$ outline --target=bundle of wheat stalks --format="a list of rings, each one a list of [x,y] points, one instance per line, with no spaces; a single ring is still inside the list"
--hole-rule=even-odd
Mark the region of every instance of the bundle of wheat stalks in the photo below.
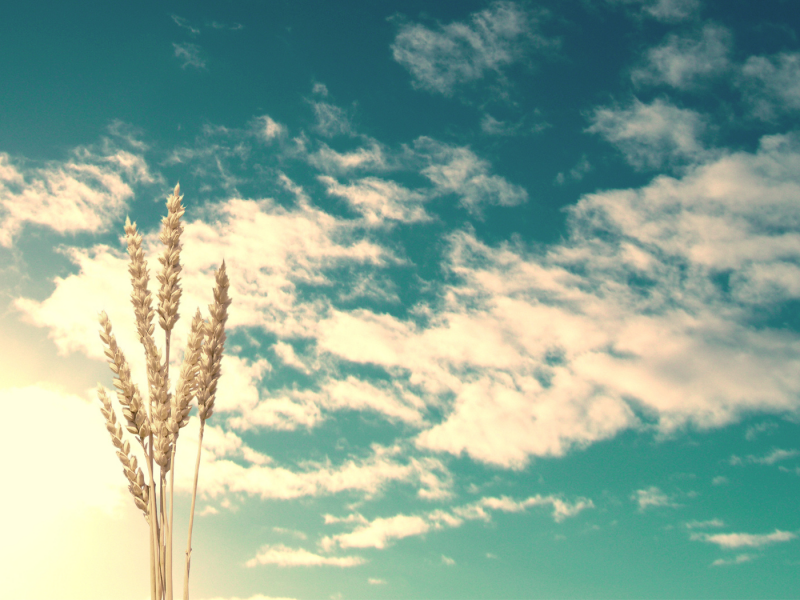
[[[129,441],[123,441],[123,433],[103,387],[99,385],[98,394],[103,405],[101,409],[136,505],[143,513],[150,528],[150,567],[152,600],[173,599],[172,560],[174,461],[179,430],[188,424],[191,400],[196,397],[199,412],[200,430],[189,525],[184,582],[184,600],[189,598],[188,587],[191,556],[191,539],[203,435],[205,421],[212,415],[225,338],[224,326],[227,318],[229,280],[226,274],[224,259],[216,275],[213,304],[209,304],[210,318],[204,321],[198,308],[193,319],[187,347],[174,394],[170,392],[169,361],[171,332],[179,316],[177,311],[181,292],[179,284],[181,217],[184,213],[178,184],[167,201],[168,216],[162,219],[163,226],[160,238],[166,247],[159,260],[163,268],[157,278],[160,283],[158,315],[159,323],[165,334],[164,360],[153,338],[151,295],[148,290],[149,273],[141,246],[142,239],[128,217],[125,225],[130,263],[129,269],[133,287],[132,298],[139,337],[145,349],[150,402],[143,402],[137,385],[132,383],[130,369],[112,331],[111,324],[105,312],[100,313],[101,337],[110,366],[115,375],[114,383],[128,430],[141,445],[147,458],[148,484],[131,451]],[[159,488],[155,487],[154,461],[159,467]],[[169,471],[170,477],[168,487],[168,513],[165,501],[166,475]]]

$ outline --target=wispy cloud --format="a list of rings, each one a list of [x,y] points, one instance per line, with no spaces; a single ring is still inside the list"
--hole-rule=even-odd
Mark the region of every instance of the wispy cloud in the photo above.
[[[350,119],[345,111],[340,107],[328,102],[312,102],[312,106],[316,120],[316,131],[322,135],[328,137],[351,134],[353,130]]]
[[[325,524],[352,523],[358,525],[352,532],[327,536],[320,541],[320,546],[328,552],[336,546],[344,549],[353,547],[383,549],[389,546],[392,541],[414,536],[420,536],[432,531],[461,526],[465,521],[480,520],[488,522],[492,519],[489,511],[496,511],[516,513],[525,512],[528,507],[547,505],[553,506],[553,520],[558,523],[583,511],[595,507],[591,500],[582,498],[571,504],[554,495],[546,496],[537,495],[520,501],[505,496],[499,497],[485,497],[470,504],[432,511],[424,515],[409,515],[401,514],[386,518],[379,518],[369,521],[359,514],[352,514],[345,518],[337,518],[326,514]]]
[[[646,66],[633,70],[632,77],[634,83],[666,84],[679,89],[688,89],[713,77],[723,76],[730,65],[729,56],[731,52],[732,36],[728,28],[712,23],[706,23],[702,30],[693,35],[685,36],[669,35],[663,44],[646,51]]]
[[[388,225],[393,221],[408,223],[430,220],[432,217],[426,213],[423,204],[427,199],[425,195],[419,192],[409,190],[394,182],[371,177],[361,179],[351,185],[343,185],[332,177],[322,176],[319,179],[327,189],[328,194],[343,198],[356,211],[362,214],[368,226]]]
[[[637,503],[639,508],[639,512],[642,512],[649,507],[674,507],[679,506],[670,501],[669,497],[665,494],[656,486],[652,486],[646,489],[637,490],[630,498]]]
[[[489,74],[495,74],[501,77],[503,68],[519,60],[531,46],[548,47],[557,43],[537,33],[537,17],[513,2],[502,1],[492,3],[488,8],[473,14],[469,22],[453,22],[433,29],[420,24],[403,23],[392,45],[394,59],[410,71],[413,78],[412,83],[415,87],[448,96],[452,95],[457,87],[482,79]]]
[[[192,67],[198,69],[206,69],[206,60],[200,56],[201,49],[198,45],[190,43],[173,43],[174,56],[181,60],[181,68]]]
[[[692,18],[697,14],[701,6],[700,0],[606,0],[609,4],[616,5],[624,5],[632,16],[641,17],[645,17],[668,23],[673,23]]]
[[[122,214],[133,195],[132,183],[153,183],[155,179],[141,153],[107,146],[104,153],[86,147],[76,148],[68,160],[47,162],[44,166],[33,167],[4,153],[0,154],[0,246],[11,247],[15,238],[26,224],[45,226],[61,234],[84,232],[104,233]]]
[[[732,559],[724,559],[720,558],[712,562],[712,566],[723,566],[739,564],[752,561],[756,558],[755,555],[747,554],[741,554]]]
[[[329,551],[335,545],[344,549],[349,548],[369,548],[384,549],[392,540],[424,534],[429,531],[431,526],[426,520],[419,516],[401,515],[388,518],[378,518],[357,528],[352,532],[324,538],[321,543],[322,547]]]
[[[750,534],[740,533],[718,534],[695,533],[691,534],[690,539],[697,541],[703,541],[715,544],[725,549],[731,549],[745,547],[753,547],[755,548],[776,543],[790,541],[798,537],[795,533],[776,529],[772,534]]]
[[[698,161],[704,157],[705,151],[700,138],[705,126],[703,117],[695,111],[677,107],[662,99],[657,99],[647,105],[635,98],[629,108],[596,108],[589,118],[593,123],[586,131],[592,133],[598,133],[621,150],[630,164],[638,169],[657,169],[665,165]]]
[[[724,522],[719,519],[712,519],[705,521],[691,521],[684,524],[689,529],[701,528],[716,527],[724,527]]]
[[[782,53],[772,56],[752,56],[743,64],[739,84],[743,91],[745,101],[749,105],[754,116],[765,121],[771,121],[789,112],[800,110],[800,52]]]
[[[740,465],[745,463],[754,464],[760,464],[771,465],[777,462],[800,455],[800,451],[794,449],[790,450],[787,450],[775,448],[770,454],[762,457],[757,457],[753,455],[749,455],[743,458],[733,455],[728,462],[732,465]]]
[[[281,567],[314,566],[331,566],[343,568],[358,566],[367,562],[364,558],[357,556],[348,556],[338,557],[321,555],[302,549],[290,548],[281,544],[273,546],[265,545],[258,552],[255,557],[246,561],[245,566],[250,567],[267,564],[274,564]]]
[[[459,196],[459,203],[474,215],[480,216],[485,205],[514,206],[527,202],[528,192],[520,186],[511,183],[502,177],[489,174],[489,163],[481,159],[468,148],[450,145],[425,137],[415,140],[414,149],[420,155],[425,157],[429,164],[420,172],[434,183],[440,193],[453,193]]]
[[[170,16],[174,22],[179,27],[187,31],[192,35],[199,35],[200,30],[190,25],[187,19],[174,14]]]

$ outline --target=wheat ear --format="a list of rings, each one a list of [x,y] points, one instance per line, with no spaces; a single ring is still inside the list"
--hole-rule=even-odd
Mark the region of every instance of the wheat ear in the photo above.
[[[161,357],[153,338],[154,327],[152,321],[154,314],[151,295],[148,289],[149,274],[141,245],[142,241],[135,224],[126,217],[125,231],[127,239],[127,247],[130,260],[129,269],[133,290],[131,296],[139,338],[144,347],[147,366],[147,373],[149,392],[149,410],[152,422],[149,439],[149,450],[147,458],[149,466],[151,495],[151,514],[156,515],[151,524],[151,543],[154,547],[155,555],[151,555],[151,559],[156,558],[152,574],[156,582],[156,595],[162,597],[164,570],[162,566],[162,549],[161,537],[163,526],[159,525],[158,512],[154,481],[154,457],[163,470],[163,457],[155,449],[160,431],[163,412],[159,410],[163,403],[161,395],[166,396],[167,383],[164,378],[165,373],[161,364]]]
[[[159,293],[159,323],[165,334],[165,367],[164,380],[168,388],[168,375],[170,352],[171,331],[179,318],[178,309],[181,293],[179,282],[180,266],[180,236],[183,230],[181,219],[184,213],[181,203],[180,187],[177,183],[171,196],[167,198],[168,215],[162,219],[161,241],[166,247],[159,260],[162,265],[162,270],[157,277],[161,285]],[[167,470],[170,470],[170,486],[169,519],[165,526],[167,540],[165,562],[167,600],[173,599],[172,579],[172,540],[174,473],[173,463],[175,451],[176,434],[172,430],[176,407],[171,402],[170,394],[160,395],[158,440],[156,450],[157,460],[161,466],[162,484]],[[188,411],[180,416],[181,422],[188,416]]]
[[[144,476],[141,470],[138,466],[136,457],[130,455],[130,443],[122,440],[123,432],[117,421],[111,403],[103,387],[98,385],[98,395],[103,405],[101,411],[106,419],[106,427],[111,436],[113,445],[118,449],[117,454],[124,467],[124,473],[130,484],[129,490],[133,496],[136,505],[143,513],[149,523],[149,511],[148,507],[149,497],[149,488],[145,485]]]
[[[227,320],[227,309],[231,302],[228,294],[229,282],[226,272],[224,259],[216,275],[216,285],[214,291],[214,303],[209,305],[210,320],[204,323],[205,344],[200,362],[200,371],[198,375],[196,392],[200,421],[200,429],[191,507],[184,579],[184,600],[189,600],[189,578],[191,559],[191,542],[197,487],[205,421],[212,415],[217,383],[221,374],[221,361],[226,337],[224,327]]]

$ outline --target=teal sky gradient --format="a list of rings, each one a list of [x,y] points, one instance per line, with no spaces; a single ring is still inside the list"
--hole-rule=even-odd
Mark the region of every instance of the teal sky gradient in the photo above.
[[[800,598],[800,14],[789,0],[624,0],[407,2],[235,1],[228,2],[50,3],[8,5],[0,18],[0,333],[0,403],[9,425],[1,442],[0,478],[17,488],[1,518],[0,596],[15,599],[145,600],[149,592],[147,525],[132,501],[102,420],[96,386],[113,387],[98,334],[97,313],[106,309],[141,390],[146,388],[143,356],[134,330],[123,226],[128,215],[142,234],[156,298],[160,223],[176,181],[185,197],[181,311],[169,356],[175,380],[195,306],[207,312],[215,270],[225,258],[233,299],[215,413],[206,426],[193,537],[192,597],[201,600],[452,598]],[[175,580],[180,582],[199,426],[195,410],[177,445]]]

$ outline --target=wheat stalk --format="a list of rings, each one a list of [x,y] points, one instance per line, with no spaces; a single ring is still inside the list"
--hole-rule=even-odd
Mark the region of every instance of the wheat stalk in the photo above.
[[[149,479],[147,484],[120,426],[105,390],[100,385],[98,391],[103,415],[136,505],[142,511],[150,529],[150,575],[152,600],[173,600],[172,565],[174,462],[179,430],[188,424],[192,398],[197,397],[201,424],[190,517],[184,583],[184,599],[188,600],[188,587],[191,552],[191,538],[204,425],[212,413],[225,338],[224,327],[227,317],[229,283],[224,260],[216,275],[213,304],[209,304],[210,320],[204,321],[198,308],[194,317],[175,394],[170,393],[169,364],[171,332],[179,317],[178,308],[181,292],[179,281],[183,207],[181,203],[180,186],[176,185],[173,194],[167,198],[167,216],[162,221],[161,241],[165,244],[164,254],[158,258],[163,268],[156,277],[160,283],[158,315],[159,323],[165,334],[164,360],[154,338],[152,299],[148,290],[149,274],[136,225],[126,218],[125,230],[130,261],[129,269],[133,290],[131,295],[139,339],[145,350],[148,386],[148,403],[143,402],[138,387],[132,383],[130,369],[113,333],[111,324],[105,312],[100,313],[100,335],[110,367],[115,376],[113,383],[125,418],[127,431],[135,436],[145,453]],[[154,468],[159,466],[158,491]],[[165,499],[165,486],[169,493],[169,503]],[[167,471],[171,478],[166,482]]]

